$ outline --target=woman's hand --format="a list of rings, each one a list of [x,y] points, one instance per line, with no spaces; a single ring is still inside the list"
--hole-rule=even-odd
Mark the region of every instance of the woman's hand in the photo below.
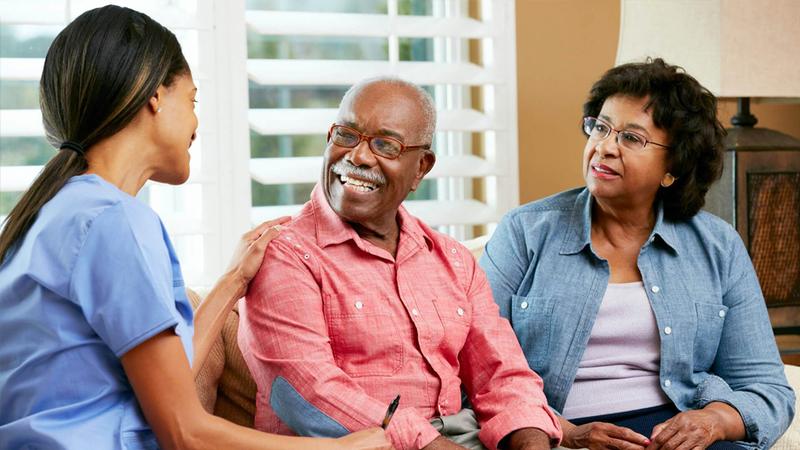
[[[617,426],[609,423],[599,422],[593,422],[586,424],[573,427],[568,429],[564,428],[564,436],[561,445],[565,447],[574,448],[587,448],[591,450],[643,450],[651,441],[644,436],[639,434],[628,428]]]
[[[249,283],[258,271],[263,260],[265,250],[269,242],[277,236],[281,229],[280,225],[289,221],[291,217],[285,216],[277,219],[264,222],[253,229],[243,234],[233,254],[231,262],[228,268],[228,273],[232,274],[238,285],[239,297],[243,296],[247,289]]]
[[[740,415],[732,406],[719,402],[711,402],[703,409],[685,411],[654,427],[651,438],[652,442],[646,450],[689,450],[697,448],[705,449],[713,443],[720,440],[739,440],[744,439],[745,435],[744,425]]]
[[[376,427],[367,429],[336,439],[336,444],[340,445],[342,449],[367,450],[389,450],[393,449],[392,445],[387,439],[383,429]]]

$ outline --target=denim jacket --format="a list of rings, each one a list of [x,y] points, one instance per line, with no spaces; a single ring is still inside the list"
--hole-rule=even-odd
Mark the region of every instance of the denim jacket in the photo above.
[[[637,264],[659,329],[661,358],[660,379],[662,389],[680,410],[698,409],[713,401],[725,402],[739,411],[746,429],[748,448],[767,449],[786,430],[794,415],[795,396],[786,379],[757,278],[743,242],[731,226],[713,215],[701,212],[688,220],[676,222],[665,220],[659,206],[655,227],[640,251]],[[544,380],[544,390],[551,407],[558,412],[562,411],[576,374],[609,280],[608,262],[596,255],[591,243],[591,219],[592,197],[586,188],[578,188],[516,208],[505,216],[487,245],[479,264],[486,272],[502,315],[510,321],[530,365]]]

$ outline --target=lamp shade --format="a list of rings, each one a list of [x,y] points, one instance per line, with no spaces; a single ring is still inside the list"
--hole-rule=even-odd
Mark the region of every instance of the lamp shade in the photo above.
[[[800,97],[800,0],[621,0],[620,33],[616,63],[641,62],[647,57],[660,57],[669,63],[680,66],[718,97],[758,97],[785,98]]]

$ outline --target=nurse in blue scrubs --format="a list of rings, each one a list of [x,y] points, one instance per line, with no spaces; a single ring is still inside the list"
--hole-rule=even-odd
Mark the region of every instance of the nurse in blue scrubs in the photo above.
[[[198,126],[194,106],[197,91],[175,35],[145,15],[126,8],[108,6],[87,12],[68,25],[55,39],[48,52],[41,80],[41,108],[48,139],[59,149],[9,215],[0,234],[0,375],[0,449],[63,449],[240,448],[244,449],[339,448],[389,448],[381,429],[371,429],[336,440],[327,440],[269,435],[238,426],[206,413],[197,399],[191,366],[200,367],[225,316],[257,271],[267,244],[278,232],[278,221],[268,222],[245,234],[229,269],[210,292],[195,316],[187,299],[178,259],[160,218],[135,196],[147,180],[179,185],[189,177],[189,149]]]

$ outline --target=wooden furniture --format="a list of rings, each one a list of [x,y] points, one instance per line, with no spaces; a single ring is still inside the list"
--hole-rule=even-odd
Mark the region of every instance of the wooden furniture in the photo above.
[[[728,130],[724,172],[721,180],[708,192],[706,209],[728,221],[737,229],[749,252],[758,276],[776,335],[800,335],[800,140],[769,129],[740,126]],[[782,354],[800,354],[800,340],[783,340]]]

